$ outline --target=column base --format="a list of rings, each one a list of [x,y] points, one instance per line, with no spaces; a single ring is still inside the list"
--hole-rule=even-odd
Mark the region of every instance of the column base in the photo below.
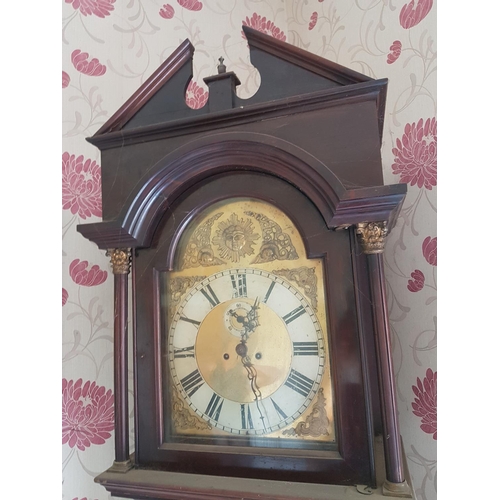
[[[402,498],[413,498],[410,486],[409,485],[406,480],[400,483],[395,483],[391,482],[386,479],[382,485],[382,493],[384,496]]]
[[[129,459],[125,461],[114,461],[113,464],[108,470],[112,472],[125,473],[130,470],[134,467],[133,461]]]

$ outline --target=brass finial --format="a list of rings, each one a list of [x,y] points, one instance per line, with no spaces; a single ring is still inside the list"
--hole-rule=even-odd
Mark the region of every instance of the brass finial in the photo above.
[[[224,59],[222,56],[218,59],[219,63],[219,64],[217,68],[218,69],[218,73],[221,74],[226,72],[226,67],[223,63]]]

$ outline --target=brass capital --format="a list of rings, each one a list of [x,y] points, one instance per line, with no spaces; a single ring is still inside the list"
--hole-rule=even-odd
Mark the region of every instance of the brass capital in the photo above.
[[[107,249],[106,255],[111,258],[111,262],[113,274],[128,274],[130,267],[131,251],[130,247],[125,249]]]
[[[372,254],[383,253],[386,239],[388,232],[387,221],[382,221],[378,222],[363,222],[357,224],[356,233],[360,238],[362,247],[365,254]]]

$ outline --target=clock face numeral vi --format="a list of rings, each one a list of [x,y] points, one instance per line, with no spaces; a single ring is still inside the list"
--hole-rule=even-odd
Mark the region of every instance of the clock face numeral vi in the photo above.
[[[241,423],[242,429],[254,429],[251,413],[249,405],[241,404]]]
[[[279,431],[298,420],[312,402],[320,386],[325,366],[325,350],[321,326],[308,301],[292,284],[281,277],[261,269],[241,268],[215,273],[197,284],[185,294],[177,309],[168,338],[170,366],[173,379],[182,390],[181,395],[192,410],[213,427],[238,435],[265,435]],[[268,375],[271,366],[273,377]]]

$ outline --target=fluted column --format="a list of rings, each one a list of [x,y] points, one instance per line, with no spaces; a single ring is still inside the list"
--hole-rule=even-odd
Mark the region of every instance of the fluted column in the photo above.
[[[404,475],[402,449],[398,417],[390,334],[390,327],[388,317],[383,255],[386,238],[388,234],[387,221],[358,223],[356,229],[363,251],[367,255],[372,301],[372,311],[375,334],[375,343],[377,351],[377,366],[380,390],[381,402],[384,449],[386,472],[386,479],[382,489],[385,496],[411,497],[410,489]]]
[[[128,471],[132,466],[129,451],[129,421],[128,398],[128,333],[127,329],[128,315],[128,276],[130,269],[131,248],[124,249],[108,249],[106,255],[110,257],[114,279],[114,398],[115,420],[115,459],[112,469],[116,471]]]

